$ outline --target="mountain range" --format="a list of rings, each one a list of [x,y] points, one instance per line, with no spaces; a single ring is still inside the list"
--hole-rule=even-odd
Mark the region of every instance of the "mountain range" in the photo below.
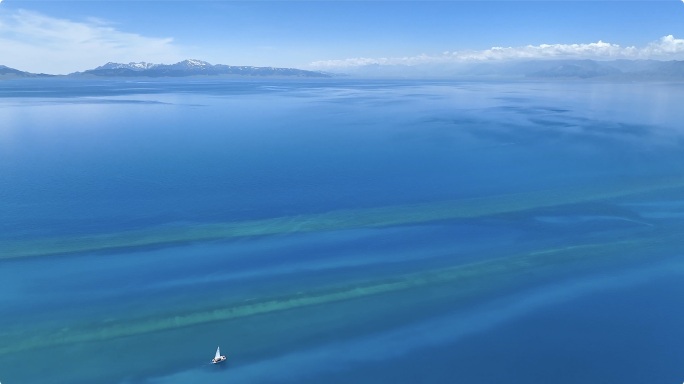
[[[373,65],[342,69],[336,74],[290,68],[217,65],[198,60],[185,60],[174,64],[156,64],[143,62],[123,64],[111,62],[93,69],[59,76],[64,77],[174,77],[201,76],[252,77],[289,77],[324,78],[339,75],[374,77],[439,78],[449,78],[540,79],[587,79],[629,81],[684,81],[684,61],[630,60],[599,61],[593,60],[544,60],[493,62],[478,62],[455,64],[442,64],[407,66]],[[26,78],[57,77],[57,75],[37,74],[26,72],[0,65],[0,78]]]
[[[80,76],[87,75],[114,77],[177,77],[203,75],[208,76],[235,75],[240,76],[275,76],[298,77],[330,77],[330,75],[322,72],[310,71],[291,68],[264,67],[242,66],[234,66],[219,64],[213,65],[207,62],[199,60],[185,60],[177,63],[168,65],[164,64],[155,64],[142,62],[125,64],[115,63],[108,63],[97,68],[71,74]]]
[[[327,73],[290,68],[239,66],[222,65],[222,64],[213,65],[207,62],[199,60],[185,60],[174,64],[156,64],[143,62],[123,64],[110,62],[96,68],[59,76],[63,77],[176,77],[199,76],[230,76],[253,77],[331,77]],[[5,77],[21,78],[34,77],[54,77],[58,75],[37,74],[26,72],[0,65],[0,78]]]
[[[684,80],[684,61],[631,60],[598,61],[592,60],[558,60],[546,61],[539,60],[535,61],[520,62],[516,65],[502,66],[491,72],[506,73],[510,76],[522,76],[529,78],[549,79],[551,78],[582,79],[645,80]]]
[[[343,71],[352,76],[369,77],[436,78],[471,79],[493,79],[514,80],[518,79],[541,80],[594,80],[617,81],[684,81],[684,61],[628,60],[599,61],[595,60],[540,60],[522,60],[500,61],[426,64],[412,65],[383,65],[373,64],[351,68],[340,68],[339,71]]]

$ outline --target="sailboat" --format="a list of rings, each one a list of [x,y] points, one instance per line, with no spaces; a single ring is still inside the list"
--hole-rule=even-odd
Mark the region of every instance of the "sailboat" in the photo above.
[[[226,360],[227,359],[226,356],[220,354],[220,347],[217,347],[217,349],[215,355],[215,357],[210,361],[214,364],[217,364],[222,362]]]

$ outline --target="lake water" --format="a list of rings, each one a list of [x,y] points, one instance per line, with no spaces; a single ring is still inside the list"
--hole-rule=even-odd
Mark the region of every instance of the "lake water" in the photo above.
[[[83,80],[1,80],[0,86],[0,381],[4,383],[138,383],[142,384],[219,383],[679,383],[684,379],[683,233],[684,227],[684,84],[642,84],[353,80]],[[209,363],[218,344],[229,360],[218,367]]]

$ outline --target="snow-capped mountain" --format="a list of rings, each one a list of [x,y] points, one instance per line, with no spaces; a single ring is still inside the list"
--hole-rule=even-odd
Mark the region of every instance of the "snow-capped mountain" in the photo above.
[[[71,74],[74,75],[90,75],[108,77],[180,77],[200,75],[218,76],[223,75],[254,76],[277,76],[300,77],[330,77],[330,75],[320,72],[311,71],[289,68],[259,67],[244,66],[214,65],[204,61],[193,59],[189,59],[173,64],[156,64],[144,62],[123,64],[110,62],[97,68]]]
[[[109,62],[99,67],[95,68],[96,70],[103,69],[101,70],[118,69],[128,69],[137,71],[150,69],[158,65],[158,64],[143,62],[134,63],[136,62],[131,62],[127,64]]]
[[[175,68],[192,70],[195,69],[204,70],[213,67],[213,65],[207,62],[199,60],[193,59],[189,59],[177,63],[172,65]]]

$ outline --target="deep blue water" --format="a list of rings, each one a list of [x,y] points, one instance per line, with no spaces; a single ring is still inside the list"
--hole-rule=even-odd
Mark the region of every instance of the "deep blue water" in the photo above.
[[[21,80],[0,82],[0,311],[0,380],[4,383],[250,383],[254,382],[339,383],[490,383],[504,380],[516,383],[652,383],[684,381],[682,341],[682,243],[676,235],[684,226],[683,86],[679,84],[522,83],[428,81],[292,80],[172,80]],[[473,277],[431,281],[432,275],[485,261],[522,257],[532,258],[526,266],[503,273],[496,267],[478,269]],[[211,311],[275,299],[295,304],[235,318],[209,318]],[[267,233],[206,239],[185,234],[206,231],[205,224],[277,228]],[[217,343],[229,357],[223,367],[207,365]],[[411,280],[411,285],[371,294],[362,289]],[[301,305],[293,297],[325,296],[323,302]],[[151,234],[162,239],[137,246],[129,240]],[[400,213],[398,222],[381,224],[384,212]],[[37,367],[32,359],[44,353],[54,356]],[[350,297],[332,300],[329,292],[346,292]],[[454,204],[462,214],[439,216],[450,208]]]

